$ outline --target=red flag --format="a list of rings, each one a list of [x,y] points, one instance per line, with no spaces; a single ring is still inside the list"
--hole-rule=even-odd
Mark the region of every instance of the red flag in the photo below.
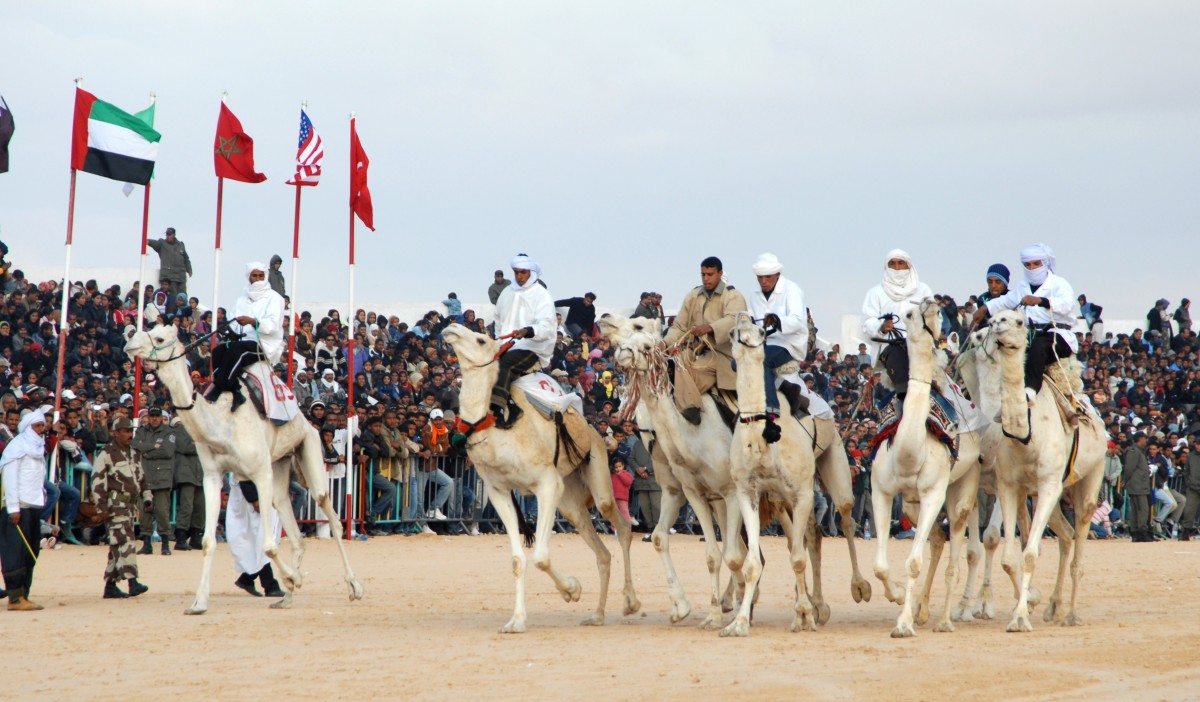
[[[244,132],[241,123],[222,101],[216,135],[214,157],[215,170],[217,177],[250,183],[259,183],[268,179],[265,175],[255,171],[253,160],[253,139]]]
[[[374,232],[373,219],[373,207],[367,180],[368,178],[369,159],[363,150],[356,131],[356,119],[351,119],[351,147],[350,151],[351,161],[351,186],[350,205],[352,212],[358,216],[365,226]]]

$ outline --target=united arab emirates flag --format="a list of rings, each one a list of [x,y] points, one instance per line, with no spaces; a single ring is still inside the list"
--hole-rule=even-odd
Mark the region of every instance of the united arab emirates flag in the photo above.
[[[72,168],[119,181],[145,185],[151,178],[161,136],[142,119],[101,100],[77,87],[75,106],[71,164]]]
[[[0,173],[6,173],[9,169],[9,153],[8,149],[9,143],[13,135],[15,126],[12,114],[2,96],[0,96]]]

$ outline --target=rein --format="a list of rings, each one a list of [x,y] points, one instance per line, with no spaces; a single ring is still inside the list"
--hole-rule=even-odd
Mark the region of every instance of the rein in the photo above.
[[[177,339],[173,344],[153,345],[147,359],[161,365],[177,360],[186,356],[190,351],[203,343],[222,330],[218,329],[199,337],[191,343],[183,346],[181,352],[166,359],[160,359],[156,358],[157,352],[174,346],[178,344]],[[196,392],[193,390],[191,397],[192,403],[186,406],[175,406],[175,411],[187,411],[193,409],[195,405]]]

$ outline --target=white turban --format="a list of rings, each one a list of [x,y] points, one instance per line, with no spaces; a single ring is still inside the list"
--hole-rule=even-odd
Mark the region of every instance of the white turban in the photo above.
[[[523,253],[519,253],[512,258],[510,262],[510,268],[514,270],[526,270],[530,272],[530,276],[524,285],[519,285],[514,281],[513,286],[518,290],[524,290],[529,288],[536,283],[541,273],[541,266],[529,256]]]
[[[1038,269],[1030,270],[1026,268],[1024,271],[1025,279],[1031,286],[1036,287],[1044,283],[1048,274],[1056,270],[1056,260],[1053,250],[1047,245],[1038,243],[1021,250],[1020,256],[1022,264],[1034,261],[1043,261],[1044,265]]]
[[[23,416],[19,423],[18,430],[18,434],[23,432],[32,425],[38,423],[45,423],[46,419],[45,413],[39,409],[35,411],[29,412]]]
[[[266,296],[271,290],[269,283],[265,279],[252,282],[248,285],[246,293],[248,298],[251,302],[257,302]],[[259,271],[266,275],[268,268],[260,262],[256,261],[247,264],[245,273],[248,281],[250,275],[255,271]]]
[[[22,418],[19,423],[17,435],[6,447],[0,460],[1,465],[24,458],[34,458],[40,461],[45,455],[44,436],[36,433],[30,427],[36,423],[44,423],[46,419],[45,413],[40,410],[27,412]]]
[[[906,251],[899,249],[892,249],[885,258],[885,268],[882,286],[884,291],[892,300],[897,301],[909,299],[916,291],[920,284],[918,272],[909,255]],[[905,270],[892,270],[887,263],[894,259],[902,259],[910,266]]]
[[[756,276],[768,276],[778,274],[782,272],[784,267],[775,255],[771,253],[764,253],[758,257],[753,266],[753,271]]]
[[[251,273],[257,270],[263,272],[265,275],[268,271],[268,267],[264,264],[258,261],[247,263],[245,269],[245,274],[248,280]]]

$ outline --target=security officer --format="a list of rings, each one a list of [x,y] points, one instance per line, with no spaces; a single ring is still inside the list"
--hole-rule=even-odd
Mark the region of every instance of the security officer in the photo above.
[[[92,480],[91,502],[107,511],[111,517],[107,523],[108,559],[104,575],[105,585],[103,597],[119,599],[137,596],[148,591],[148,587],[138,581],[138,569],[134,545],[135,537],[134,524],[136,503],[148,508],[152,503],[152,493],[148,490],[140,462],[132,449],[133,425],[127,417],[118,417],[112,425],[112,441],[97,453]],[[117,587],[120,580],[128,580],[128,594]]]
[[[172,422],[172,428],[175,437],[174,480],[176,492],[177,506],[175,535],[176,539],[175,550],[184,551],[202,548],[205,506],[203,491],[203,472],[196,448],[195,442],[179,419],[175,417]]]
[[[1121,477],[1128,496],[1126,504],[1126,520],[1133,542],[1150,542],[1155,540],[1150,530],[1150,504],[1151,484],[1148,460],[1146,450],[1148,439],[1144,432],[1137,432],[1134,436],[1134,443],[1126,451],[1123,459],[1124,469]]]
[[[170,555],[171,523],[170,519],[172,486],[174,481],[174,462],[176,450],[176,437],[174,431],[164,424],[163,410],[155,406],[148,411],[146,425],[139,427],[133,439],[132,446],[139,453],[145,475],[146,483],[153,495],[153,514],[145,507],[140,515],[143,546],[139,553],[146,555],[152,554],[153,520],[157,520],[157,530],[161,540],[161,555]]]

